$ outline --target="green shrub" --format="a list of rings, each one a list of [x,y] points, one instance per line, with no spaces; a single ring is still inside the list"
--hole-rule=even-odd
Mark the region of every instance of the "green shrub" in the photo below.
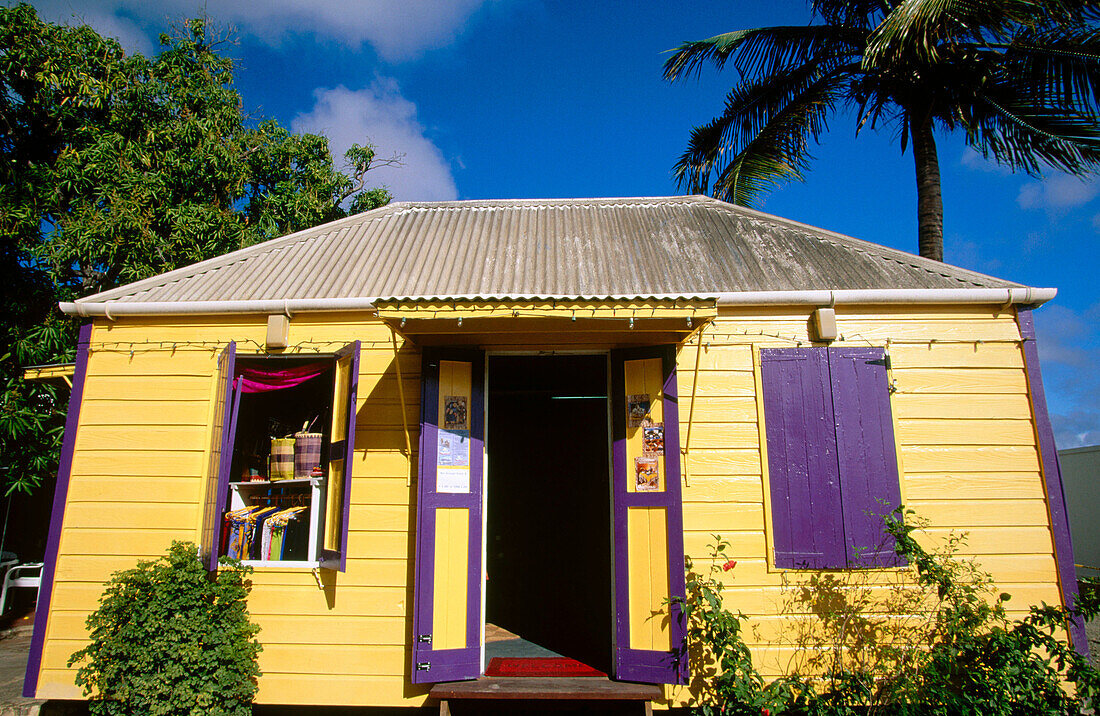
[[[728,545],[716,536],[709,575],[701,575],[688,564],[686,612],[695,710],[699,714],[803,714],[815,716],[858,714],[948,715],[963,714],[1076,714],[1100,693],[1100,673],[1063,640],[1069,619],[1095,617],[1100,598],[1094,590],[1083,593],[1073,611],[1044,604],[1031,608],[1024,619],[1009,620],[1005,607],[1010,595],[995,593],[992,578],[972,561],[957,556],[966,536],[954,535],[937,551],[928,551],[912,536],[922,525],[912,512],[899,510],[886,519],[885,531],[895,538],[898,552],[911,567],[895,571],[849,570],[813,573],[787,588],[784,612],[791,626],[785,637],[801,656],[784,678],[768,683],[756,670],[743,637],[747,617],[724,609],[720,576]]]
[[[76,680],[90,700],[92,714],[149,714],[153,715],[250,714],[259,672],[256,659],[261,647],[254,638],[260,628],[251,623],[245,602],[252,583],[246,580],[251,569],[226,560],[215,576],[205,569],[193,543],[173,542],[165,558],[139,562],[135,568],[113,574],[96,610],[86,620],[92,643],[70,656],[69,665],[80,664]]]

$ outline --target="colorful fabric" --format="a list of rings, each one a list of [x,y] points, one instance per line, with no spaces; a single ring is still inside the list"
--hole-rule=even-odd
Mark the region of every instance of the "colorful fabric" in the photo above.
[[[322,433],[315,433],[302,432],[294,434],[294,478],[307,478],[311,476],[314,469],[320,465],[321,455]]]
[[[325,363],[310,363],[310,364],[279,370],[271,370],[249,367],[241,367],[238,371],[235,383],[242,393],[253,393],[266,392],[291,388],[301,384],[323,373],[330,366]]]

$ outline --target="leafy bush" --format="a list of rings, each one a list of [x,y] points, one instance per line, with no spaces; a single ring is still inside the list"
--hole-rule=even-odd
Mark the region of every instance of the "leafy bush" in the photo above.
[[[912,512],[899,510],[886,519],[886,532],[895,537],[897,553],[912,565],[907,570],[851,570],[815,573],[788,588],[784,613],[791,625],[786,637],[802,656],[784,677],[769,683],[757,672],[743,637],[748,617],[724,609],[720,574],[728,545],[716,536],[709,575],[701,575],[688,564],[686,612],[694,692],[700,695],[694,709],[700,714],[790,714],[825,715],[890,713],[907,715],[990,714],[1076,714],[1100,693],[1100,674],[1063,639],[1070,619],[1096,616],[1100,598],[1094,590],[1085,590],[1073,610],[1044,604],[1031,608],[1026,618],[1010,620],[1005,609],[1008,594],[996,594],[991,576],[972,561],[957,556],[966,536],[954,535],[937,551],[928,551],[912,536],[922,525]]]
[[[173,542],[165,558],[139,562],[135,568],[113,574],[96,610],[86,620],[92,643],[70,656],[69,665],[80,664],[76,681],[92,699],[89,707],[93,714],[154,714],[159,715],[250,714],[259,672],[256,659],[261,647],[254,638],[260,628],[251,623],[246,606],[251,569],[227,560],[215,576],[205,569],[193,543]]]

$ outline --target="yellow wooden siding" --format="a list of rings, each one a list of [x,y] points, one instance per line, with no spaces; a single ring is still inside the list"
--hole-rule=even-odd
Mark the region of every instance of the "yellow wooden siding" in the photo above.
[[[159,557],[173,539],[197,540],[200,529],[210,404],[219,346],[236,339],[238,355],[259,351],[251,341],[263,341],[267,321],[262,317],[177,319],[165,326],[153,318],[95,325],[80,423],[39,684],[40,696],[79,698],[72,671],[64,667],[69,654],[85,642],[84,619],[94,607],[111,572],[133,566],[136,559]],[[403,422],[390,330],[378,323],[351,317],[308,316],[292,318],[289,343],[306,353],[330,352],[356,339],[362,341],[347,572],[321,571],[321,585],[309,570],[257,568],[249,604],[262,640],[260,702],[415,705],[423,702],[427,690],[408,686],[405,635],[411,607],[411,571],[415,518],[410,509],[416,458],[405,454],[405,425],[416,448],[419,422],[419,352],[398,340],[406,404]],[[178,341],[174,352],[159,341]]]
[[[1015,595],[1009,606],[1018,614],[1037,601],[1060,602],[1057,574],[1017,327],[1012,314],[984,308],[921,309],[919,316],[901,308],[843,308],[838,308],[839,345],[888,347],[896,392],[891,397],[901,467],[903,500],[931,524],[921,540],[929,546],[940,544],[953,531],[969,533],[961,552],[977,561],[994,576],[998,589]],[[809,344],[808,311],[747,309],[725,310],[700,336],[681,348],[679,356],[680,432],[686,470],[684,498],[685,551],[704,572],[710,567],[709,548],[716,532],[732,545],[726,553],[738,566],[722,574],[727,607],[751,617],[748,633],[758,667],[768,676],[778,676],[785,653],[783,620],[777,616],[801,575],[772,568],[766,545],[769,530],[753,369],[753,350]],[[687,689],[669,687],[667,694],[673,703],[684,703]],[[878,577],[884,584],[900,576],[893,570]],[[690,438],[687,422],[696,395]]]
[[[80,697],[64,661],[84,640],[83,620],[95,605],[110,572],[161,553],[171,539],[198,539],[210,408],[219,345],[236,338],[239,353],[254,351],[266,332],[264,317],[201,317],[172,319],[134,319],[96,324],[51,606],[39,696],[61,698]],[[322,571],[320,584],[309,570],[258,568],[249,604],[265,647],[259,702],[414,706],[424,702],[427,690],[408,683],[411,608],[416,455],[405,455],[405,425],[417,450],[420,353],[398,340],[406,404],[402,413],[390,329],[358,315],[294,316],[288,342],[302,350],[329,352],[355,339],[362,341],[347,572]],[[955,529],[970,532],[965,550],[994,575],[999,589],[1012,593],[1013,614],[1040,600],[1058,603],[1057,579],[1017,328],[1011,315],[991,308],[945,307],[935,308],[838,307],[839,345],[888,345],[897,389],[892,400],[905,500],[932,523],[925,539],[930,545]],[[727,606],[750,616],[758,667],[774,677],[784,655],[778,614],[792,577],[772,568],[767,552],[768,522],[753,368],[754,349],[807,344],[808,309],[727,309],[704,331],[696,374],[696,343],[685,346],[679,354],[680,436],[683,447],[685,550],[704,569],[715,531],[728,541],[737,566],[724,574]],[[684,702],[686,690],[669,688],[670,701]]]

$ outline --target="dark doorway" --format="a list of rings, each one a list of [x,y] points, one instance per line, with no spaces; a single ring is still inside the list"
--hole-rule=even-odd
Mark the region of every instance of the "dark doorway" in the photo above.
[[[532,644],[610,674],[612,665],[612,587],[609,460],[606,357],[601,355],[569,355],[561,356],[501,356],[489,358],[487,525],[486,621]],[[487,657],[493,657],[492,644],[487,644]],[[507,656],[544,655],[511,653]]]

